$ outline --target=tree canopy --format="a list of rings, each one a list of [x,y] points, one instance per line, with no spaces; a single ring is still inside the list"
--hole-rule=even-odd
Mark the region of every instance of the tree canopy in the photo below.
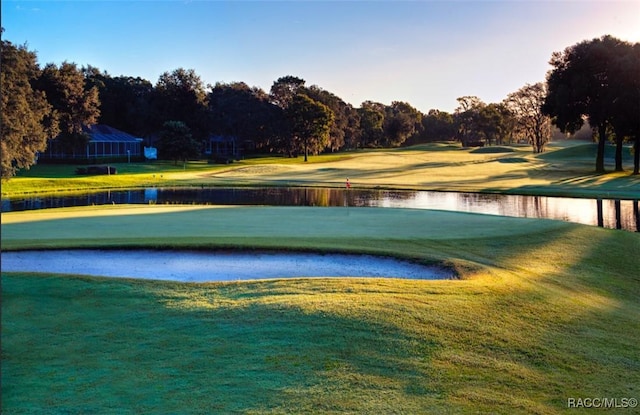
[[[233,136],[244,142],[253,142],[256,149],[269,149],[277,126],[275,121],[279,119],[281,109],[270,103],[268,94],[258,88],[252,88],[243,82],[236,82],[227,84],[218,83],[210,91],[207,98],[210,121],[210,132],[215,135]]]
[[[47,101],[44,92],[35,90],[30,82],[38,76],[39,70],[35,53],[30,51],[24,46],[16,46],[3,39],[1,53],[2,70],[0,74],[1,100],[0,112],[2,116],[1,131],[1,175],[3,179],[13,177],[18,169],[29,168],[36,160],[37,152],[45,150],[48,138],[57,134],[57,124],[50,124],[48,129],[45,125],[45,119],[51,116],[51,106]]]
[[[47,100],[53,109],[47,120],[48,125],[58,125],[60,133],[55,139],[59,141],[63,147],[72,152],[84,152],[83,146],[87,143],[88,138],[83,131],[84,126],[95,124],[100,116],[100,106],[99,95],[97,87],[87,85],[84,75],[75,63],[63,62],[59,67],[50,63],[45,66],[35,81],[36,88],[45,93]]]
[[[208,119],[206,110],[207,106],[206,99],[207,97],[205,87],[201,79],[193,69],[178,68],[170,72],[164,72],[159,78],[151,95],[151,114],[150,121],[157,131],[166,122],[170,120],[183,122],[192,132],[196,139],[203,140],[209,133]]]
[[[102,72],[97,68],[89,66],[83,69],[86,81],[90,86],[94,86],[98,89],[100,104],[100,116],[98,123],[105,124],[139,137],[147,136],[155,132],[152,126],[152,113],[150,105],[152,94],[154,90],[153,85],[148,81],[139,77],[122,76],[112,77],[107,72]]]
[[[90,65],[80,69],[73,63],[38,65],[36,53],[3,40],[2,67],[2,177],[11,177],[17,169],[28,167],[45,147],[48,139],[56,137],[69,149],[80,150],[88,138],[82,133],[83,127],[99,122],[144,138],[151,144],[160,139],[166,154],[177,155],[176,161],[195,156],[195,148],[204,149],[204,141],[215,135],[231,136],[248,151],[298,156],[347,149],[403,146],[428,141],[457,139],[463,146],[499,144],[526,139],[535,152],[542,152],[549,139],[550,120],[564,132],[575,132],[586,121],[598,131],[598,153],[595,170],[604,171],[604,144],[612,135],[616,145],[616,170],[622,170],[622,148],[625,141],[634,141],[634,172],[638,173],[640,146],[640,43],[631,44],[609,36],[581,42],[553,54],[546,82],[525,86],[509,95],[503,102],[485,103],[478,97],[469,95],[458,98],[459,107],[451,114],[434,108],[425,114],[407,102],[393,101],[389,104],[366,100],[356,108],[333,93],[293,75],[282,76],[275,81],[268,92],[241,82],[221,83],[205,85],[195,70],[182,68],[164,72],[154,84],[142,78],[122,75],[115,77]],[[184,152],[177,145],[176,141],[184,140]]]
[[[636,46],[607,35],[603,37],[581,42],[553,54],[550,63],[553,68],[547,75],[548,92],[543,107],[544,112],[553,117],[553,122],[562,132],[574,132],[580,128],[586,119],[592,127],[598,131],[598,150],[596,160],[596,172],[604,172],[604,150],[609,131],[613,130],[616,136],[616,143],[619,149],[616,159],[616,170],[622,170],[621,148],[625,133],[634,134],[634,127],[628,128],[632,118],[638,118],[637,114],[627,116],[621,107],[634,106],[640,99],[640,90],[638,86],[638,58]]]
[[[317,154],[328,145],[329,133],[334,120],[334,113],[325,105],[312,99],[304,94],[296,94],[292,99],[286,110],[286,116],[291,124],[291,143],[290,148],[295,152],[302,151],[304,155],[304,161],[307,161],[309,153]]]
[[[185,162],[192,158],[197,158],[200,154],[200,150],[201,146],[199,141],[194,139],[188,126],[181,121],[169,120],[164,123],[161,131],[159,141],[159,151],[162,158],[173,160],[175,165],[179,161]]]
[[[508,107],[514,116],[519,130],[527,139],[532,146],[535,153],[542,153],[551,136],[551,122],[550,117],[543,112],[542,107],[547,94],[546,84],[541,82],[533,85],[528,84],[517,91],[509,95],[506,101]]]
[[[304,79],[289,75],[278,78],[272,85],[270,92],[270,96],[273,104],[274,104],[281,108],[286,109],[294,98],[302,88],[304,88],[306,82]]]

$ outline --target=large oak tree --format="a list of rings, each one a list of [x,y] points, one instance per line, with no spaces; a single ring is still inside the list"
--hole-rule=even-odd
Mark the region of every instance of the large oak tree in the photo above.
[[[1,52],[2,71],[0,73],[1,101],[0,112],[2,116],[0,145],[1,149],[1,179],[8,179],[14,175],[18,169],[28,168],[35,163],[37,153],[46,150],[47,139],[57,134],[57,125],[53,124],[50,128],[45,128],[44,121],[51,113],[51,105],[47,102],[45,94],[32,88],[31,82],[37,78],[39,71],[36,54],[30,51],[24,46],[15,46],[11,42],[3,40]]]
[[[585,118],[598,133],[598,147],[596,159],[596,172],[604,172],[604,151],[609,131],[625,123],[619,119],[620,98],[630,92],[632,96],[624,101],[637,102],[640,98],[640,92],[637,85],[637,72],[627,77],[620,76],[627,70],[632,71],[634,67],[633,58],[633,45],[608,35],[600,38],[581,42],[567,48],[562,52],[553,53],[550,63],[554,68],[547,74],[548,92],[543,108],[544,112],[552,116],[554,124],[563,132],[575,132],[583,125]],[[623,137],[618,136],[615,141],[620,149],[616,158],[616,170],[622,170],[621,150]],[[618,128],[618,134],[623,134],[623,129]],[[637,117],[637,113],[631,116]]]
[[[327,147],[330,129],[334,119],[333,112],[325,105],[310,98],[304,94],[298,94],[293,97],[286,110],[286,116],[291,128],[291,137],[292,143],[291,148],[296,152],[302,149],[305,163],[308,159],[308,153],[316,154]]]
[[[79,69],[75,63],[63,62],[59,67],[51,63],[47,64],[43,69],[36,83],[36,87],[45,93],[48,101],[54,108],[50,119],[45,122],[49,125],[58,125],[60,133],[55,139],[69,152],[76,153],[81,153],[85,151],[84,147],[90,138],[83,131],[83,127],[97,123],[100,113],[100,106],[98,89],[94,86],[87,85],[83,72]]]
[[[180,121],[187,125],[196,139],[202,141],[209,135],[209,121],[207,115],[206,91],[203,82],[193,69],[179,68],[171,72],[165,72],[159,78],[154,88],[151,101],[152,105],[152,112],[151,123],[156,131],[162,128],[166,121]]]

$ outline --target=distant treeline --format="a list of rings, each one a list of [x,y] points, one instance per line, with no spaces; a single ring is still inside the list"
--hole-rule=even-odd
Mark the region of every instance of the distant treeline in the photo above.
[[[616,41],[617,48],[597,58],[580,72],[571,65],[579,60],[570,52],[581,45],[575,45],[552,57],[553,70],[547,75],[548,81],[524,86],[499,103],[485,103],[475,96],[458,97],[459,107],[452,113],[434,109],[424,114],[407,102],[393,101],[389,105],[365,100],[357,109],[334,94],[295,76],[283,76],[275,81],[268,92],[241,82],[205,85],[193,69],[180,68],[162,74],[155,84],[139,77],[113,76],[93,66],[81,67],[69,62],[39,66],[36,52],[2,40],[2,178],[11,177],[17,169],[31,166],[37,152],[43,150],[52,136],[69,148],[80,148],[88,141],[81,126],[99,123],[114,127],[162,147],[161,156],[172,159],[197,157],[209,136],[231,136],[251,152],[280,154],[293,156],[362,148],[391,147],[435,141],[459,140],[465,147],[519,142],[531,144],[534,152],[541,152],[551,136],[553,122],[564,132],[576,132],[586,120],[600,132],[599,139],[637,140],[639,127],[628,118],[638,119],[637,98],[634,106],[633,99],[638,93],[638,46],[606,36],[583,44],[591,45]],[[596,78],[617,90],[606,93],[620,97],[621,88],[626,87],[624,98],[617,101],[615,118],[595,109],[584,79]],[[625,80],[618,85],[612,79],[620,73],[602,73],[602,68],[611,60],[628,70]],[[613,106],[612,99],[598,103],[600,107]],[[566,73],[569,66],[575,73]]]

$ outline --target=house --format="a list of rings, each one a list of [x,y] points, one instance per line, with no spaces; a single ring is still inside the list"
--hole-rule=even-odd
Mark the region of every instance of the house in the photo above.
[[[240,148],[235,137],[230,136],[212,135],[205,142],[205,155],[214,160],[223,160],[226,162],[239,159],[240,157]]]
[[[95,124],[97,125],[83,126],[83,132],[88,135],[89,139],[88,143],[82,148],[78,148],[71,150],[63,146],[55,139],[50,139],[46,150],[39,154],[38,160],[68,160],[87,161],[105,159],[118,159],[127,160],[139,158],[143,156],[142,143],[143,139],[135,137],[112,127],[105,125]]]

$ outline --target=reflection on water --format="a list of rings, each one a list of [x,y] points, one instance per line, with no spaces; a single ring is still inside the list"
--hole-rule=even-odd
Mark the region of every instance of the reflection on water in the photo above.
[[[346,206],[433,209],[519,217],[553,219],[634,231],[640,231],[640,215],[638,211],[638,200],[587,199],[452,192],[376,190],[371,189],[298,188],[150,188],[135,190],[110,191],[71,196],[38,197],[2,199],[2,212],[58,207],[112,204],[188,204],[298,206]]]

